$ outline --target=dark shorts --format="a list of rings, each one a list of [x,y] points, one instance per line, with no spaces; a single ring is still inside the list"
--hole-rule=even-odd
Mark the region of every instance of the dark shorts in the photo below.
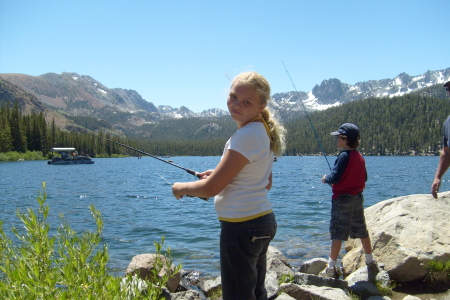
[[[331,240],[336,240],[347,241],[349,237],[354,238],[364,238],[369,237],[365,221],[364,210],[363,203],[364,205],[364,196],[360,193],[356,195],[343,194],[339,195],[337,199],[332,199],[332,205],[330,227]]]

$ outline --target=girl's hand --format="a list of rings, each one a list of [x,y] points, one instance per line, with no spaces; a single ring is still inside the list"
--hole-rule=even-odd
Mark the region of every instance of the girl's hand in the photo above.
[[[198,173],[198,178],[201,179],[205,179],[211,175],[211,173],[215,170],[211,169],[200,173]]]
[[[182,190],[183,183],[182,183],[177,182],[172,185],[172,192],[176,199],[179,199],[183,197],[184,196],[183,189]]]
[[[326,176],[325,174],[322,178],[322,183],[327,183],[325,182]]]

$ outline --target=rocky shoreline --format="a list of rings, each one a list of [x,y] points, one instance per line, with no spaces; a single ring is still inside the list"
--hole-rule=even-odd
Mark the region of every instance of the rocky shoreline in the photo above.
[[[364,262],[364,254],[358,240],[349,240],[345,245],[346,253],[342,260],[345,271],[341,279],[332,279],[319,276],[319,272],[325,268],[327,263],[326,259],[318,258],[304,262],[298,270],[293,268],[286,257],[274,247],[270,247],[267,259],[266,287],[268,291],[269,299],[285,300],[292,299],[355,300],[353,299],[385,300],[450,299],[449,282],[435,282],[430,286],[428,263],[433,260],[450,261],[450,192],[443,192],[437,200],[426,194],[409,195],[383,201],[365,209],[366,220],[373,246],[373,254],[383,267],[376,273],[369,272]],[[201,280],[195,272],[183,272],[171,278],[166,286],[164,297],[171,300],[221,299],[220,293],[221,289],[220,276],[212,280]],[[133,258],[127,270],[128,274],[142,274],[142,268],[151,268],[151,263],[148,258],[152,254],[143,254],[143,256]]]

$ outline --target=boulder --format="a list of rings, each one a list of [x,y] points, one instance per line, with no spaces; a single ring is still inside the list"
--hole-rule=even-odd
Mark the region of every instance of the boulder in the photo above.
[[[365,209],[365,216],[373,248],[374,257],[384,265],[389,274],[390,278],[400,283],[424,279],[428,272],[427,265],[430,260],[450,260],[450,202],[450,192],[439,193],[439,198],[435,199],[429,194],[419,194],[400,197],[383,201]],[[344,256],[342,261],[347,273],[350,273],[365,265],[364,254],[359,239],[346,241],[345,248],[348,253]]]
[[[198,291],[188,290],[189,291],[185,291],[176,293],[171,293],[170,296],[170,300],[199,300],[204,299]]]
[[[267,260],[267,272],[272,271],[276,273],[277,278],[279,278],[284,275],[294,276],[294,273],[291,268],[285,265],[282,260],[281,260],[277,258],[271,258]]]
[[[126,276],[131,275],[136,275],[140,278],[148,280],[151,280],[152,270],[156,267],[161,270],[158,275],[159,278],[168,274],[170,277],[166,284],[167,289],[172,293],[175,292],[180,282],[181,277],[180,273],[173,274],[176,266],[172,263],[169,269],[167,266],[170,262],[165,256],[156,254],[141,254],[133,257],[126,271]]]
[[[266,272],[265,282],[265,286],[267,293],[267,295],[268,299],[272,299],[278,294],[279,284],[276,272],[270,270]]]
[[[327,287],[319,287],[311,285],[299,285],[292,283],[284,283],[280,285],[280,292],[288,295],[298,300],[308,300],[312,299],[323,300],[351,300],[352,298],[345,293],[342,289]]]
[[[269,261],[271,259],[277,259],[283,262],[287,267],[292,268],[292,267],[289,262],[289,261],[285,255],[279,250],[277,248],[270,246],[268,247],[267,256],[267,261]]]
[[[390,278],[386,270],[380,269],[378,273],[374,274],[368,271],[367,267],[361,267],[356,271],[351,274],[344,279],[348,282],[348,287],[351,292],[355,295],[359,296],[362,300],[372,296],[381,296],[382,294],[378,289],[376,284],[378,284],[382,287],[388,289],[390,282]]]
[[[327,267],[328,261],[327,259],[323,258],[313,258],[313,259],[303,262],[299,270],[302,273],[312,274],[315,275],[319,275],[319,273]]]
[[[348,286],[348,282],[340,279],[335,279],[309,274],[297,272],[294,277],[294,283],[298,284],[299,285],[307,285],[322,286],[342,289],[345,290]]]
[[[200,286],[200,288],[204,291],[205,295],[209,297],[214,294],[219,293],[221,293],[222,286],[221,281],[221,276],[219,276],[214,279],[204,281]]]
[[[276,300],[296,300],[296,299],[292,297],[285,293],[283,293],[279,294],[276,298]]]

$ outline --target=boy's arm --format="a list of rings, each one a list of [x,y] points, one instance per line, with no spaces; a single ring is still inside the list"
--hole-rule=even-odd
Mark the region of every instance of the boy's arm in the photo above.
[[[323,181],[325,183],[331,184],[335,184],[339,182],[347,167],[349,159],[349,153],[346,151],[342,151],[339,155],[334,166],[333,167],[330,173],[324,176]]]

